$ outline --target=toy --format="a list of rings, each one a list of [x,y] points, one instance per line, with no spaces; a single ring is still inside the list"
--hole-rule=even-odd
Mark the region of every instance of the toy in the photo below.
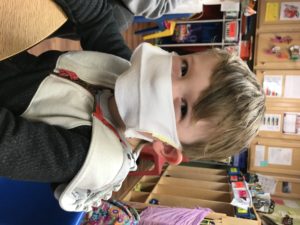
[[[250,212],[249,209],[245,209],[237,207],[236,208],[236,216],[240,218],[248,218],[249,220],[250,216]]]
[[[285,4],[284,13],[284,17],[287,18],[295,18],[293,17],[299,18],[299,14],[298,7],[295,5],[289,4]]]
[[[243,182],[234,182],[233,185],[234,188],[245,188],[245,186]]]
[[[213,220],[204,218],[201,222],[200,225],[215,225],[215,222]]]
[[[300,46],[298,45],[294,45],[289,48],[290,54],[290,59],[294,61],[295,61],[299,60],[300,56]]]
[[[230,176],[230,182],[234,182],[238,181],[238,176]]]
[[[177,20],[184,20],[190,17],[193,14],[187,13],[182,13],[184,14],[177,13],[179,14],[167,14],[155,19],[146,18],[142,16],[135,16],[134,22],[137,23],[142,23],[149,22],[156,23],[157,26],[152,27],[140,30],[135,32],[135,34],[140,34],[144,35],[142,40],[147,40],[156,38],[165,37],[173,35]]]
[[[289,36],[282,37],[282,36],[277,35],[276,34],[274,38],[271,38],[271,41],[275,43],[285,43],[290,44],[292,42],[292,38]]]
[[[251,208],[245,209],[237,207],[235,207],[235,215],[239,218],[254,219],[256,219],[256,216],[253,209]]]
[[[173,35],[175,29],[176,23],[175,21],[164,21],[165,25],[165,30],[161,31],[156,33],[150,34],[143,36],[143,40],[147,40],[156,38],[165,37]]]
[[[243,0],[245,1],[241,1],[242,8],[243,14],[243,15],[247,17],[247,16],[251,16],[257,13],[256,12],[254,9],[256,4],[256,0]]]
[[[234,175],[235,176],[230,176],[230,181],[229,179],[230,183],[235,182],[243,181],[243,177],[242,176],[238,176]]]
[[[240,175],[240,172],[238,168],[236,167],[233,167],[229,168],[228,174],[231,175]]]
[[[232,42],[237,41],[238,35],[238,21],[229,21],[225,23],[225,41]]]
[[[255,197],[251,200],[253,200],[253,205],[258,212],[266,213],[270,214],[274,212],[275,204],[275,202],[273,200],[269,199],[262,198],[258,197]]]
[[[134,191],[140,192],[142,187],[142,184],[140,182],[136,184],[134,188]]]
[[[239,190],[238,193],[239,197],[242,198],[246,199],[247,197],[247,191],[245,190]]]
[[[157,199],[153,198],[148,202],[151,204],[159,205],[159,201]]]
[[[270,49],[266,50],[266,53],[269,54],[274,55],[278,58],[283,59],[288,59],[288,55],[284,53],[282,53],[281,48],[280,46],[272,46]]]
[[[293,225],[293,218],[292,218],[287,215],[285,215],[285,216],[282,220],[282,224],[285,225]]]

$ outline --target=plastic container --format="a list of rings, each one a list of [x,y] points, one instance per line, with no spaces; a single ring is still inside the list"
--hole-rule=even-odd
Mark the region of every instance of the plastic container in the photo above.
[[[0,225],[79,225],[84,213],[67,212],[61,209],[57,201],[54,197],[50,184],[42,183],[29,182],[15,181],[3,178],[0,178]]]

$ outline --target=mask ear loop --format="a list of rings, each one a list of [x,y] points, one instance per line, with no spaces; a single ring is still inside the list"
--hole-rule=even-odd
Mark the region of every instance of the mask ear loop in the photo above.
[[[135,161],[137,160],[144,146],[144,145],[148,143],[148,141],[142,140],[141,140],[134,149],[132,155]]]
[[[134,171],[137,170],[137,166],[136,162],[140,154],[146,143],[148,143],[147,141],[143,140],[141,140],[133,150],[133,152],[131,154],[132,159],[131,164],[130,171]]]

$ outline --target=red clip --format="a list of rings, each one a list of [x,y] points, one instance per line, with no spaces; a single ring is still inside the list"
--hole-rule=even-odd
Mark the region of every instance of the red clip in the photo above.
[[[113,131],[115,135],[119,138],[120,142],[124,144],[125,145],[126,145],[121,138],[119,134],[115,128],[104,118],[103,113],[99,105],[97,105],[95,109],[95,112],[92,114],[98,119],[106,126],[111,130]]]
[[[79,79],[78,75],[74,72],[69,70],[63,69],[59,69],[59,75],[63,77],[68,77],[72,80],[77,80]]]

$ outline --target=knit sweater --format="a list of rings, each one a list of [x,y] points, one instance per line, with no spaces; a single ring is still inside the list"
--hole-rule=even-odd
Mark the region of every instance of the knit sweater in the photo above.
[[[68,130],[58,126],[53,126],[40,122],[32,122],[20,116],[27,107],[43,79],[54,69],[56,61],[61,52],[52,51],[45,53],[38,57],[35,57],[25,52],[4,61],[0,62],[0,172],[0,176],[4,176],[17,179],[45,182],[67,182],[75,176],[81,167],[85,159],[89,146],[91,134],[91,127],[87,126],[82,126]],[[125,44],[112,17],[110,5],[104,0],[95,0],[91,1],[81,0],[55,0],[63,9],[72,23],[76,26],[76,30],[81,39],[81,44],[83,49],[100,51],[115,54],[129,60],[131,52]]]

